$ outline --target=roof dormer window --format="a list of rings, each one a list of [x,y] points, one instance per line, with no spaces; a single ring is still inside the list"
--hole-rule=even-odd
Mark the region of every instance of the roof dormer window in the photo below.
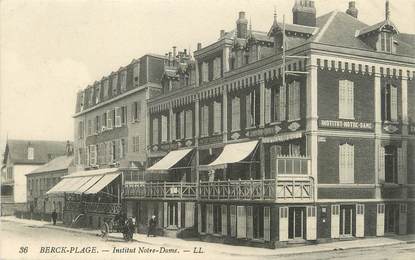
[[[391,53],[392,51],[393,38],[390,32],[382,31],[380,34],[380,51],[384,52]]]

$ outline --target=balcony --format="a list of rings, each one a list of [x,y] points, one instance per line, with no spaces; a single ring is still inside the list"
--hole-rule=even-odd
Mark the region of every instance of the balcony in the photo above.
[[[134,198],[157,199],[183,199],[192,200],[196,199],[197,183],[171,182],[158,182],[156,183],[132,183],[124,185],[124,198]]]
[[[124,198],[137,199],[156,199],[167,200],[171,199],[180,200],[222,200],[227,201],[231,200],[236,201],[258,201],[281,202],[307,202],[313,200],[313,192],[314,182],[311,176],[306,175],[302,176],[293,175],[291,176],[281,176],[276,179],[253,180],[228,180],[226,181],[200,182],[198,186],[197,183],[165,182],[155,183],[132,183],[124,185]]]

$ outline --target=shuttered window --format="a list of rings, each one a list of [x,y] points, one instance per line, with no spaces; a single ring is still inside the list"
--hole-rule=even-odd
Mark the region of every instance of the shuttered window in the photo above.
[[[232,131],[236,131],[240,130],[240,98],[237,96],[236,96],[232,98],[232,105],[231,109],[232,115],[231,120],[232,118]]]
[[[203,105],[200,110],[200,122],[201,132],[201,136],[206,136],[209,134],[208,131],[209,120],[208,109],[208,105]]]
[[[185,113],[185,123],[186,127],[185,131],[185,135],[187,139],[192,138],[193,138],[193,115],[192,110],[187,110]]]
[[[354,84],[352,81],[344,80],[340,80],[339,83],[339,118],[344,119],[354,119]]]
[[[296,120],[300,119],[300,85],[298,81],[293,81],[289,86],[289,111],[288,120]]]
[[[166,115],[162,115],[161,118],[161,127],[162,137],[161,141],[163,142],[167,142],[168,140],[168,132],[167,117]]]
[[[120,107],[116,107],[115,110],[115,127],[121,127],[122,123],[121,125],[121,109]]]
[[[285,121],[286,119],[286,86],[280,86],[279,90],[279,121]]]
[[[214,104],[214,133],[221,133],[222,129],[222,111],[221,102],[215,101]]]
[[[154,118],[152,123],[153,129],[152,127],[153,135],[153,144],[158,144],[159,139],[158,136],[159,135],[158,132],[158,118]]]
[[[339,182],[342,183],[354,183],[354,146],[346,143],[339,146]]]

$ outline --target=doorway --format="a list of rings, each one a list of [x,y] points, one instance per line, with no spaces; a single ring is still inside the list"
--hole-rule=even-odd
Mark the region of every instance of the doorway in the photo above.
[[[354,211],[353,213],[354,207],[351,205],[347,205],[345,206],[341,206],[340,209],[340,236],[352,236],[353,234],[353,217]]]
[[[291,208],[289,208],[289,213],[288,228],[289,226],[288,238],[293,240],[300,239],[305,239],[305,208],[295,207]]]
[[[398,233],[399,221],[399,209],[398,205],[390,204],[392,205],[385,205],[385,212],[384,231],[385,233],[394,234]]]

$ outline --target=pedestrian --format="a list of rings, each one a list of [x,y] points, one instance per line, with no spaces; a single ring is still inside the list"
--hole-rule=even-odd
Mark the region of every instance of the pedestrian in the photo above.
[[[153,214],[149,221],[149,225],[147,235],[148,238],[151,235],[156,236],[155,233],[156,225],[157,223],[155,214],[154,216]]]
[[[52,213],[52,217],[53,225],[56,225],[57,215],[57,213],[55,209]]]

